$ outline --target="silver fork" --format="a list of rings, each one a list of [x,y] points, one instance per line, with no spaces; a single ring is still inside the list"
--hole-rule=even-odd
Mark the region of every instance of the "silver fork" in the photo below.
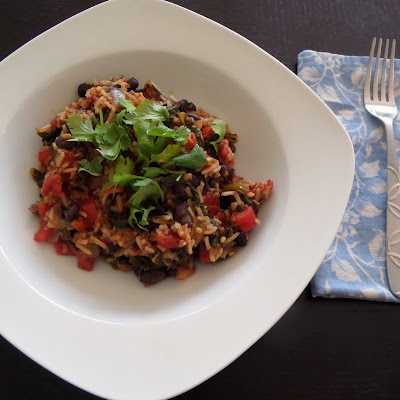
[[[379,39],[374,72],[371,97],[371,75],[376,42],[376,38],[373,38],[366,75],[364,89],[364,100],[365,106],[368,112],[383,122],[386,131],[387,145],[387,207],[386,248],[386,259],[388,280],[391,291],[396,297],[400,298],[400,186],[399,165],[396,150],[396,145],[393,132],[393,121],[397,114],[397,108],[395,103],[394,90],[394,74],[395,40],[392,41],[388,81],[388,87],[386,91],[386,73],[389,48],[389,41],[387,38],[385,47],[380,84],[379,83],[379,68],[382,45],[382,39]]]

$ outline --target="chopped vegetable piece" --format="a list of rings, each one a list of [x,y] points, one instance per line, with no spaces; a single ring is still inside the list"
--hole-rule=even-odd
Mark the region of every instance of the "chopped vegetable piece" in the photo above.
[[[35,234],[34,236],[34,240],[38,242],[45,242],[49,240],[52,234],[52,229],[51,229],[47,227],[47,223],[46,221],[42,221],[38,230]]]
[[[207,249],[204,243],[200,243],[199,246],[199,261],[203,263],[209,263],[211,262],[210,257],[210,253]]]
[[[78,262],[77,264],[78,268],[88,271],[92,271],[94,267],[94,260],[95,259],[86,257],[82,251],[80,250],[78,250],[76,254]]]
[[[84,221],[85,221],[88,227],[93,226],[96,220],[98,212],[97,207],[95,201],[93,197],[90,197],[86,199],[81,201],[79,205],[81,211],[85,212],[88,216],[84,217]]]
[[[208,125],[204,127],[201,132],[204,139],[206,139],[211,136],[214,132],[211,126],[209,125]]]
[[[176,236],[172,234],[167,234],[159,233],[154,236],[154,239],[159,245],[164,247],[168,249],[174,249],[179,247],[180,241],[179,237]]]
[[[61,197],[63,180],[61,176],[57,173],[54,171],[46,175],[43,183],[42,190],[42,194],[46,196],[50,194],[51,191],[55,197]]]
[[[234,224],[243,232],[248,232],[253,229],[256,225],[256,216],[252,207],[248,205],[248,207],[243,210],[243,211],[235,213],[233,213],[231,219]]]
[[[43,219],[48,211],[49,211],[50,207],[46,204],[42,202],[38,202],[40,203],[37,203],[39,215],[41,219]]]
[[[172,159],[177,166],[184,168],[192,169],[196,169],[204,167],[208,162],[203,150],[197,145],[191,150],[191,152],[187,154],[183,154]]]
[[[74,245],[70,242],[59,239],[55,242],[55,248],[56,252],[58,255],[69,256],[73,256],[76,254],[76,250]]]
[[[46,166],[46,162],[51,158],[52,154],[52,152],[50,148],[46,148],[44,149],[38,153],[38,159],[42,167],[44,167]]]

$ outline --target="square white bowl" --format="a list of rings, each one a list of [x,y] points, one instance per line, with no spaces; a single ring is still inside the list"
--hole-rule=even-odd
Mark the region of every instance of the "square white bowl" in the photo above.
[[[0,177],[3,183],[3,194],[0,200],[0,314],[1,334],[36,361],[73,384],[109,399],[161,399],[176,395],[202,382],[238,357],[275,323],[300,294],[318,267],[336,232],[350,192],[354,168],[353,149],[347,133],[325,104],[293,74],[275,59],[247,40],[212,21],[172,4],[155,0],[119,0],[105,3],[81,13],[34,39],[0,63],[0,82],[2,101],[0,112]],[[92,274],[76,269],[74,259],[57,256],[51,246],[34,242],[32,238],[38,222],[26,208],[37,199],[37,190],[29,174],[30,167],[35,166],[41,143],[34,130],[48,123],[54,115],[76,98],[76,88],[81,82],[121,75],[134,76],[143,84],[149,78],[177,98],[188,98],[198,106],[227,121],[233,131],[239,134],[236,162],[237,174],[256,181],[275,180],[274,193],[258,214],[262,224],[251,233],[248,245],[233,258],[213,266],[200,266],[195,276],[182,282],[170,279],[146,289],[131,275],[116,272],[104,263],[97,263]],[[156,374],[158,385],[152,384]]]

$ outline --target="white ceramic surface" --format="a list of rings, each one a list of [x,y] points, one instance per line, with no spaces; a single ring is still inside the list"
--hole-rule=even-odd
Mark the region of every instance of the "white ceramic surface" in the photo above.
[[[247,40],[212,21],[169,3],[155,0],[118,0],[99,5],[68,20],[34,39],[0,63],[1,106],[0,111],[0,174],[3,190],[0,200],[0,329],[4,337],[37,362],[73,384],[105,398],[153,400],[171,397],[189,389],[216,373],[240,355],[269,329],[298,297],[315,272],[333,238],[345,208],[352,182],[354,162],[352,146],[346,132],[326,106],[293,74],[275,59]],[[35,243],[32,238],[38,222],[26,208],[37,199],[37,191],[28,171],[35,165],[40,144],[34,129],[49,122],[57,112],[75,98],[77,85],[83,81],[122,75],[137,77],[142,83],[150,78],[178,98],[184,97],[229,122],[231,129],[239,134],[236,168],[240,174],[253,180],[274,179],[275,192],[259,213],[262,225],[252,231],[250,243],[233,258],[216,266],[201,266],[193,278],[180,282],[171,279],[145,289],[133,276],[115,271],[99,261],[91,274],[77,269],[73,258],[57,256],[51,246]]]

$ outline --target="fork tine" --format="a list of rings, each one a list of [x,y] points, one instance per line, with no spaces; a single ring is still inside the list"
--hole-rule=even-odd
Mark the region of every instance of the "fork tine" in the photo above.
[[[369,58],[368,64],[366,72],[364,87],[364,100],[365,104],[366,102],[371,100],[370,91],[371,81],[371,77],[372,63],[374,51],[375,49],[376,39],[374,36],[372,43]]]
[[[385,47],[383,64],[381,82],[381,99],[382,101],[386,101],[386,78],[387,60],[389,44],[389,38],[388,40],[387,38]]]
[[[393,38],[392,45],[389,72],[389,81],[388,92],[389,102],[395,102],[394,93],[394,66],[395,50],[396,42]]]
[[[382,43],[382,39],[379,39],[377,52],[375,62],[375,67],[373,83],[373,92],[372,99],[378,100],[378,79],[379,67],[381,51]]]

